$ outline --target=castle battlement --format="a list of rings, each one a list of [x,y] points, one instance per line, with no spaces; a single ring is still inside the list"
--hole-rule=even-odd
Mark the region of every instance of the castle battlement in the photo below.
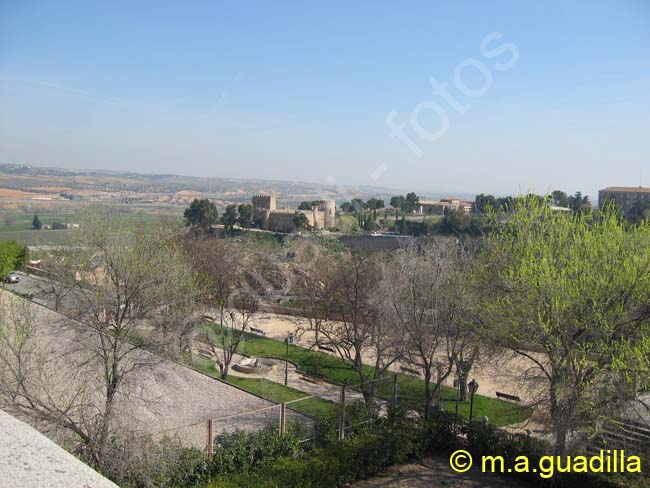
[[[277,209],[276,200],[275,196],[264,194],[257,194],[252,196],[251,200],[254,208],[254,217],[260,221],[262,229],[284,232],[291,232],[295,230],[295,225],[293,221],[294,215],[298,212],[304,214],[307,218],[312,229],[329,229],[335,227],[336,223],[336,205],[334,200],[324,200],[316,206],[313,206],[311,210]]]

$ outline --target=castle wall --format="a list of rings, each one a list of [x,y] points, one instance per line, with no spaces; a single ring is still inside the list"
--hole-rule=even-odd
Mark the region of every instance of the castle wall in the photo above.
[[[255,220],[260,222],[261,229],[282,232],[292,232],[296,230],[293,221],[296,211],[292,210],[277,210],[277,206],[276,197],[269,195],[254,195],[252,199]],[[296,210],[306,216],[311,228],[315,230],[329,229],[335,227],[336,223],[336,206],[334,200],[327,200],[309,210]]]
[[[276,210],[276,206],[277,204],[275,196],[267,195],[254,195],[252,198],[252,204],[254,208],[257,208],[271,210]]]
[[[323,217],[323,221],[322,228],[326,229],[330,229],[336,226],[336,204],[334,200],[327,200],[319,205],[319,210]]]

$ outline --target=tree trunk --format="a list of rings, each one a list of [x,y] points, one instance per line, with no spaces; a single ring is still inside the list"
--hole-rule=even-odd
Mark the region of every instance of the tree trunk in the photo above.
[[[425,396],[424,413],[425,419],[429,419],[432,401],[431,386],[431,373],[427,368],[424,375],[425,387],[425,392],[424,398]]]
[[[568,430],[566,426],[567,419],[565,419],[561,409],[557,391],[558,387],[558,381],[556,378],[552,378],[550,388],[550,414],[555,436],[554,449],[554,455],[560,455],[564,453],[566,448],[566,441]]]
[[[367,407],[370,408],[374,405],[375,389],[375,382],[370,382],[364,381],[361,386],[362,393],[364,398],[364,401]]]
[[[195,364],[195,360],[193,352],[192,341],[191,337],[188,342],[188,346],[189,360],[191,366],[194,366]]]

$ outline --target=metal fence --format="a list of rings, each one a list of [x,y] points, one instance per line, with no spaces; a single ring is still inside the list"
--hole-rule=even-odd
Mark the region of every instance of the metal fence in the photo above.
[[[273,400],[278,393],[273,384],[261,379],[258,388],[259,403],[244,411],[228,413],[220,417],[207,419],[185,426],[158,433],[157,438],[166,435],[175,437],[185,444],[203,449],[209,455],[213,454],[216,446],[221,446],[220,440],[238,432],[249,433],[264,431],[277,433],[280,437],[290,432],[304,443],[313,440],[319,435],[327,435],[330,440],[341,439],[375,427],[388,413],[389,406],[400,404],[400,398],[396,375],[391,374],[366,383],[366,392],[371,387],[375,394],[373,402],[365,401],[362,388],[355,384],[334,385],[330,383],[325,383],[333,393],[323,396],[306,396],[279,402]],[[319,422],[323,428],[317,429]]]

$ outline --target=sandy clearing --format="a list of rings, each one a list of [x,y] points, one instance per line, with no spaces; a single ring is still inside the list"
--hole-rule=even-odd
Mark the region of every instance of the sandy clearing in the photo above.
[[[533,362],[515,354],[505,351],[499,355],[481,355],[472,369],[471,377],[476,379],[479,384],[479,394],[495,398],[497,391],[516,395],[520,397],[525,404],[535,404],[543,394],[543,381],[538,377],[539,372],[534,366]],[[253,317],[250,325],[264,331],[266,336],[278,340],[282,340],[290,334],[297,334],[297,343],[304,347],[311,347],[315,342],[315,336],[313,332],[307,330],[310,322],[305,318],[288,316],[270,313],[260,312]],[[510,428],[514,431],[520,432],[530,429],[538,431],[545,431],[545,413],[537,408],[530,421],[519,424]],[[364,362],[372,365],[373,357],[371,351],[366,351]],[[401,371],[399,362],[390,367],[394,371]],[[447,386],[453,386],[453,378],[449,378],[443,383]]]
[[[534,377],[531,368],[534,363],[521,357],[505,352],[497,357],[493,355],[480,357],[472,371],[472,375],[480,383],[480,393],[487,396],[494,396],[496,391],[519,395],[524,401],[533,401],[537,398],[533,390],[534,385],[539,384],[538,378]],[[257,313],[251,321],[250,326],[263,330],[268,337],[282,341],[288,334],[297,334],[298,344],[304,347],[311,347],[315,342],[315,334],[309,330],[309,321],[305,318],[288,316],[270,313]],[[373,358],[371,351],[366,351],[364,360],[371,365]],[[520,385],[520,378],[529,378],[528,382]],[[397,362],[392,369],[398,371],[401,365]],[[448,384],[453,383],[453,379],[449,379]]]
[[[55,197],[59,198],[59,195],[51,195],[47,194],[37,193],[28,192],[20,190],[16,190],[5,188],[0,188],[0,198],[23,199],[31,199],[37,197]]]

